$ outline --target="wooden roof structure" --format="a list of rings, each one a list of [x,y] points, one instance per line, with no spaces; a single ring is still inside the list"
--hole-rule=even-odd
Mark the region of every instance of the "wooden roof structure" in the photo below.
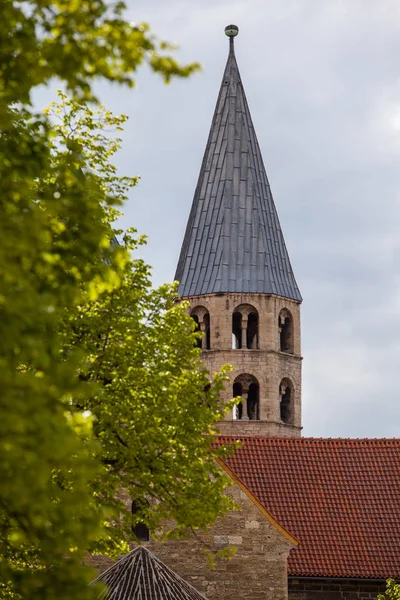
[[[139,546],[117,562],[93,581],[91,585],[101,582],[107,586],[99,593],[98,600],[207,600],[207,599],[168,567],[145,547]]]

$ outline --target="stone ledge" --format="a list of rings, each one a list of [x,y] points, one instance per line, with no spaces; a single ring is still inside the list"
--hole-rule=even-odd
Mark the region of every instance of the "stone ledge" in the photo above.
[[[208,356],[215,353],[219,354],[224,353],[233,353],[239,356],[240,354],[245,355],[247,354],[255,356],[258,353],[263,355],[266,354],[271,354],[287,358],[292,358],[298,360],[303,360],[303,358],[300,354],[282,352],[272,349],[263,349],[259,348],[255,349],[249,349],[217,348],[212,348],[208,349],[202,349],[201,355]]]

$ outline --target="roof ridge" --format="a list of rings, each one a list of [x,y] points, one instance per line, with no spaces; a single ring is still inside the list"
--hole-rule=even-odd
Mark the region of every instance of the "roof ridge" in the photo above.
[[[267,518],[274,526],[277,529],[296,547],[300,544],[297,539],[273,516],[250,490],[240,477],[230,468],[224,460],[220,458],[218,462],[226,473],[242,490],[253,503]]]
[[[232,439],[277,441],[287,444],[309,442],[311,441],[328,443],[343,442],[358,442],[373,443],[375,442],[400,443],[400,437],[393,437],[389,438],[379,437],[374,438],[366,437],[353,438],[347,437],[297,437],[299,438],[279,436],[255,435],[251,435],[241,434],[237,435],[231,434],[220,434],[216,437],[219,439],[227,439],[232,440]]]

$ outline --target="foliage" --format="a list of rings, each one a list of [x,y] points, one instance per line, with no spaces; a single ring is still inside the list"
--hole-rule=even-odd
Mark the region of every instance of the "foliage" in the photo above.
[[[14,126],[0,137],[0,178],[2,186],[0,232],[0,362],[1,400],[0,441],[0,581],[11,582],[24,598],[65,598],[86,588],[87,575],[80,566],[84,546],[100,534],[100,507],[94,505],[87,485],[100,472],[95,457],[95,443],[90,439],[91,421],[89,416],[71,412],[70,397],[83,393],[82,386],[76,379],[77,358],[60,361],[61,342],[58,330],[66,306],[72,307],[80,301],[82,284],[93,290],[96,281],[112,288],[113,282],[101,260],[102,252],[123,265],[128,257],[109,249],[109,227],[106,222],[101,188],[92,177],[81,177],[74,160],[75,150],[65,156],[49,181],[52,163],[47,127],[35,122],[24,110],[10,109]],[[60,565],[58,569],[48,569],[55,564]],[[35,570],[27,569],[33,563]]]
[[[110,3],[102,0],[1,0],[2,43],[0,49],[0,93],[5,103],[20,102],[29,104],[32,88],[47,83],[54,77],[65,82],[69,90],[88,98],[92,97],[91,83],[98,77],[121,84],[134,85],[134,74],[139,66],[146,63],[168,83],[173,76],[188,76],[199,67],[195,64],[182,66],[169,55],[165,55],[164,51],[173,50],[174,46],[164,41],[160,42],[150,33],[148,25],[129,23],[124,18],[125,6],[123,2]]]
[[[68,314],[65,330],[66,353],[78,348],[87,358],[87,364],[80,377],[86,381],[101,384],[93,387],[91,396],[75,401],[80,411],[89,411],[95,418],[94,431],[101,444],[100,457],[105,469],[94,485],[95,496],[122,515],[117,525],[109,528],[109,536],[132,541],[130,499],[137,499],[142,509],[135,517],[135,522],[144,521],[154,533],[166,519],[171,522],[170,536],[182,533],[189,527],[205,527],[231,504],[222,493],[227,481],[218,468],[214,459],[225,451],[213,448],[211,436],[204,436],[204,432],[214,433],[213,425],[224,416],[219,396],[225,376],[223,372],[215,374],[211,384],[200,360],[191,318],[187,316],[185,304],[176,301],[176,291],[172,285],[164,285],[155,290],[151,288],[148,268],[141,260],[133,260],[126,265],[121,285],[113,292],[105,291],[95,301],[82,304],[77,311]],[[124,239],[127,248],[134,249],[137,243],[127,234]],[[121,486],[128,498],[127,502],[117,494]]]
[[[400,600],[400,584],[396,583],[393,579],[388,579],[387,582],[387,587],[385,593],[386,594],[380,594],[378,595],[377,600]]]
[[[105,473],[98,460],[99,444],[91,435],[93,419],[88,413],[76,410],[71,400],[85,402],[90,386],[75,377],[84,357],[75,352],[64,354],[60,329],[67,307],[72,311],[89,297],[93,302],[100,293],[117,289],[129,257],[126,249],[112,245],[109,218],[119,190],[106,187],[96,174],[85,168],[79,143],[71,139],[64,150],[56,153],[51,124],[48,116],[35,114],[30,105],[32,89],[58,77],[75,96],[92,98],[91,82],[99,78],[133,86],[136,68],[145,61],[167,81],[173,76],[187,76],[197,65],[181,66],[164,52],[166,45],[157,41],[145,26],[136,27],[124,21],[124,4],[110,5],[101,0],[2,0],[0,11],[0,179],[1,183],[0,256],[0,379],[1,401],[0,440],[0,582],[12,584],[23,598],[48,600],[91,596],[85,585],[89,576],[80,565],[84,549],[104,532],[100,522],[108,517],[101,503],[93,498],[92,483]],[[15,598],[9,587],[2,595]]]
[[[187,304],[177,301],[175,285],[164,285],[157,289],[152,289],[149,268],[141,259],[130,259],[119,271],[119,285],[112,289],[98,290],[94,298],[89,287],[75,310],[67,310],[63,326],[63,355],[69,357],[78,351],[84,359],[80,367],[79,378],[87,383],[90,391],[82,398],[74,398],[73,406],[80,412],[94,416],[94,431],[99,443],[99,456],[104,470],[94,484],[94,496],[120,516],[115,527],[109,525],[105,550],[110,552],[112,539],[117,551],[121,550],[121,540],[132,541],[132,519],[130,499],[126,505],[120,492],[137,501],[142,508],[134,517],[136,522],[144,521],[154,533],[167,520],[173,529],[163,535],[178,535],[190,528],[205,527],[231,505],[222,492],[227,482],[216,465],[216,459],[226,454],[226,448],[213,448],[212,436],[204,436],[204,432],[215,433],[214,425],[229,407],[220,402],[220,394],[227,372],[216,373],[211,381],[201,361],[196,341],[201,334],[194,332],[194,322],[187,314]],[[136,184],[136,179],[118,176],[110,160],[122,140],[103,135],[113,128],[120,132],[126,116],[116,117],[101,107],[95,112],[61,95],[61,102],[50,107],[48,114],[60,118],[60,123],[52,129],[55,134],[54,161],[63,160],[63,149],[71,139],[81,147],[82,167],[86,173],[97,174],[105,195],[125,198],[129,188]],[[124,234],[120,249],[133,253],[145,238],[135,239],[133,230]],[[111,221],[119,215],[114,209],[108,216]]]

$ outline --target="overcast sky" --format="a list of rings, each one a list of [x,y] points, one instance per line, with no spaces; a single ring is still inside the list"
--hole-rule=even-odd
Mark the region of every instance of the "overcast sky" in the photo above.
[[[180,44],[179,58],[184,61],[201,61],[203,71],[190,79],[165,86],[146,69],[140,73],[135,91],[100,85],[101,100],[115,112],[126,112],[130,117],[124,137],[124,146],[117,159],[122,174],[141,175],[140,185],[134,189],[122,225],[133,226],[150,237],[143,257],[154,267],[154,284],[172,281],[228,51],[224,26],[234,22],[241,30],[235,44],[238,63],[294,271],[304,299],[302,307],[303,395],[303,434],[309,436],[391,437],[400,435],[399,353],[400,349],[400,3],[395,0],[128,0],[130,20],[149,23],[156,35]]]

